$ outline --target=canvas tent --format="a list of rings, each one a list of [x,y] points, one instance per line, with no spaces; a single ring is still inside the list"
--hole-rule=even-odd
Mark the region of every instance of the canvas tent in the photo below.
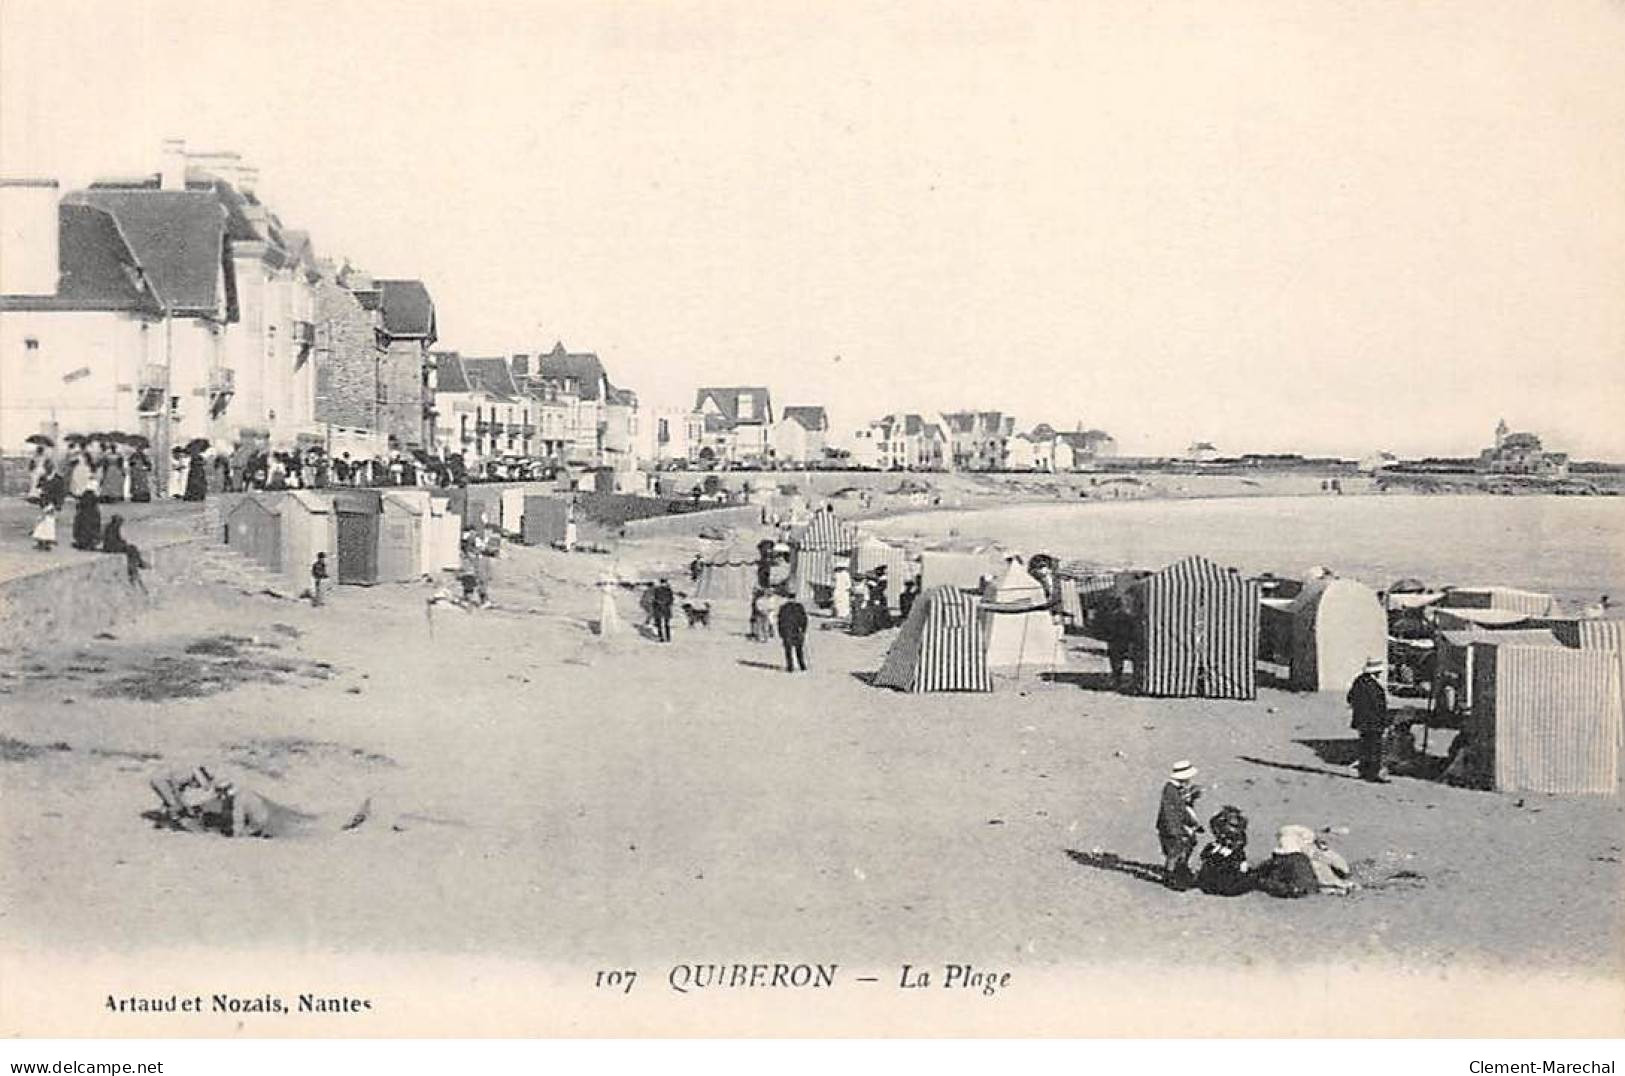
[[[1295,597],[1282,603],[1265,598],[1263,605],[1264,629],[1274,636],[1284,631],[1284,654],[1289,669],[1288,682],[1293,689],[1308,691],[1346,691],[1368,659],[1387,660],[1387,616],[1374,591],[1357,581],[1337,578],[1309,580]]]
[[[1169,565],[1133,585],[1130,592],[1143,648],[1135,669],[1138,690],[1145,695],[1255,699],[1260,607],[1259,584],[1196,555]]]
[[[864,536],[853,550],[852,568],[854,576],[866,575],[879,567],[885,567],[886,591],[888,604],[894,609],[898,607],[898,599],[904,582],[913,576],[905,550],[900,547],[871,536]]]
[[[986,660],[978,610],[979,599],[955,587],[939,586],[923,592],[913,605],[910,614],[888,652],[874,684],[908,692],[973,691],[991,692],[992,682]]]
[[[788,590],[804,599],[812,595],[814,587],[833,588],[837,555],[834,551],[802,548],[795,551]]]
[[[995,670],[1038,670],[1058,668],[1064,664],[1064,648],[1061,631],[1050,611],[1047,592],[1018,560],[1011,559],[1000,579],[990,581],[984,589],[980,612],[988,667]]]
[[[522,514],[523,518],[521,540],[527,545],[558,545],[565,542],[567,524],[570,512],[570,501],[564,497],[541,494],[528,494],[524,499]]]
[[[696,598],[712,602],[734,603],[748,606],[755,589],[757,580],[757,553],[755,549],[742,546],[728,546],[714,552],[705,562],[694,592]]]
[[[1473,644],[1473,705],[1462,762],[1469,776],[1500,791],[1613,795],[1617,792],[1621,715],[1621,686],[1616,662],[1608,651],[1479,642]]]
[[[825,509],[813,513],[810,522],[795,535],[795,543],[803,549],[845,552],[852,550],[857,543],[857,532],[852,526],[838,519],[832,510]]]

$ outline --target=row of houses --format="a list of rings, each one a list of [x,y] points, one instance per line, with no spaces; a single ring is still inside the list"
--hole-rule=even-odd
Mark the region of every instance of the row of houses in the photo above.
[[[735,465],[745,467],[808,466],[824,460],[828,456],[830,423],[825,408],[819,405],[789,405],[776,413],[770,390],[762,386],[713,386],[697,388],[692,410],[668,409],[653,412],[645,426],[639,449],[645,459],[657,465],[666,464]]]
[[[363,452],[434,447],[437,427],[434,405],[436,315],[430,291],[419,279],[375,277],[352,265],[319,256],[309,233],[288,226],[257,194],[257,172],[236,153],[190,152],[183,140],[167,140],[154,174],[102,179],[68,192],[50,178],[0,178],[0,421],[0,451],[18,452],[31,435],[116,431],[144,435],[159,452],[202,438],[222,447],[254,442],[274,449],[319,443]]]
[[[852,461],[859,466],[879,470],[942,470],[1058,472],[1085,468],[1099,460],[1116,455],[1116,442],[1103,430],[1079,427],[1073,431],[1058,431],[1044,423],[1027,432],[1015,433],[1015,418],[997,411],[963,411],[927,416],[916,413],[895,413],[876,420],[854,433]]]

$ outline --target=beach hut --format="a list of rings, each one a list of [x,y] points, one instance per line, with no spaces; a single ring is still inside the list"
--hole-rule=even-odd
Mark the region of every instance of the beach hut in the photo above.
[[[1612,654],[1618,668],[1622,686],[1625,690],[1625,620],[1589,618],[1563,618],[1541,620],[1533,622],[1548,628],[1564,645],[1579,649],[1604,651]]]
[[[377,562],[377,578],[382,581],[404,581],[421,577],[424,573],[425,530],[429,524],[427,494],[416,491],[390,491],[382,494],[378,533]]]
[[[997,577],[1000,571],[998,559],[992,553],[928,550],[921,553],[920,574],[922,591],[941,586],[953,586],[961,589],[979,591],[988,579]]]
[[[1500,791],[1613,795],[1617,792],[1621,720],[1621,686],[1617,663],[1607,651],[1509,644],[1498,639],[1472,643],[1473,708],[1465,734],[1468,738],[1462,761],[1469,778]]]
[[[283,570],[282,522],[278,511],[278,503],[283,495],[251,493],[243,497],[226,515],[225,530],[225,543],[241,555],[259,564],[276,571]]]
[[[1260,607],[1259,584],[1195,555],[1156,571],[1130,587],[1130,605],[1138,621],[1143,650],[1135,669],[1138,690],[1150,696],[1255,699]]]
[[[433,497],[431,501],[431,539],[429,544],[430,554],[424,565],[426,573],[459,569],[460,564],[461,532],[461,515],[452,511],[447,498]]]
[[[521,537],[523,532],[523,523],[527,494],[525,488],[516,486],[502,490],[499,497],[499,518],[495,520],[505,535],[516,538]]]
[[[875,678],[875,685],[910,692],[972,691],[991,692],[993,682],[986,662],[978,609],[979,599],[953,586],[938,586],[920,594]]]
[[[1435,712],[1445,717],[1470,713],[1473,706],[1474,666],[1474,644],[1501,645],[1517,645],[1529,647],[1558,647],[1564,645],[1555,632],[1545,628],[1491,630],[1470,625],[1464,628],[1440,631],[1434,639],[1434,672],[1432,682],[1432,704]]]
[[[1011,559],[1000,579],[989,581],[984,590],[979,612],[986,651],[986,664],[993,670],[1052,670],[1064,666],[1064,648],[1061,631],[1050,611],[1048,596],[1044,588],[1019,560]]]
[[[529,494],[524,499],[522,528],[520,535],[522,542],[529,545],[558,545],[565,541],[571,501],[566,497],[547,495]]]
[[[381,495],[377,490],[361,489],[339,489],[332,493],[332,504],[336,519],[336,582],[340,584],[372,584],[378,581],[380,517],[382,510]]]
[[[437,543],[437,526],[435,520],[435,501],[427,489],[402,489],[385,492],[386,502],[393,498],[399,507],[417,517],[415,527],[419,542],[417,561],[418,575],[433,573],[440,570],[440,555]]]
[[[1550,616],[1554,610],[1554,601],[1550,594],[1536,592],[1501,586],[1482,586],[1447,589],[1438,604],[1439,609],[1502,610],[1513,611],[1524,615],[1541,617]]]
[[[324,552],[331,558],[336,555],[336,519],[330,498],[307,490],[289,491],[281,500],[278,509],[281,526],[284,572],[307,583],[309,569],[318,552]]]
[[[1311,580],[1283,608],[1275,611],[1269,598],[1264,601],[1265,622],[1285,618],[1288,683],[1293,689],[1307,691],[1346,691],[1368,659],[1387,660],[1387,616],[1374,591],[1357,581],[1337,578]]]
[[[465,488],[465,494],[461,499],[463,510],[463,526],[477,526],[482,514],[491,526],[500,526],[502,509],[501,492],[499,488],[491,485],[470,485]]]

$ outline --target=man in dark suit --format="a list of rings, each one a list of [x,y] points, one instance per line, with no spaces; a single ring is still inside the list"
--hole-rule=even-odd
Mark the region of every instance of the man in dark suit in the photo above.
[[[1359,772],[1361,779],[1375,783],[1388,783],[1382,775],[1383,743],[1389,723],[1387,693],[1379,677],[1386,666],[1383,661],[1373,658],[1367,661],[1363,670],[1353,682],[1346,698],[1352,710],[1351,726],[1359,733]]]
[[[652,592],[651,610],[658,641],[671,642],[671,620],[674,603],[674,595],[667,578],[661,578]]]
[[[784,651],[787,672],[803,671],[807,668],[804,653],[805,638],[808,625],[808,618],[805,608],[793,595],[782,602],[777,615],[777,625]]]

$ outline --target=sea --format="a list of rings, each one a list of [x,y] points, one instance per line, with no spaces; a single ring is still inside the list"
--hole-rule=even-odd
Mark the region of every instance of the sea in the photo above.
[[[1550,593],[1568,605],[1585,605],[1608,593],[1616,607],[1625,601],[1625,497],[1392,495],[1251,497],[1149,500],[1030,505],[900,515],[864,524],[881,535],[893,537],[990,539],[1023,554],[1046,552],[1115,567],[1155,568],[1194,553],[1247,573],[1302,578],[1309,569],[1321,566],[1379,589],[1408,576],[1431,586],[1504,585]]]

